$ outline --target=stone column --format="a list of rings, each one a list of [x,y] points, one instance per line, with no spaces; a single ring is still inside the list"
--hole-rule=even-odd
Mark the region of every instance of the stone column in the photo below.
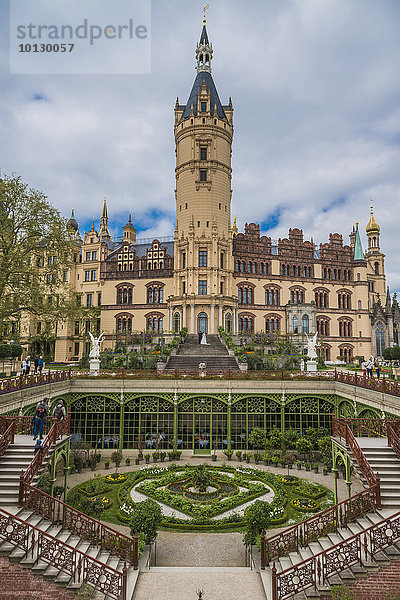
[[[171,332],[172,328],[172,306],[169,306],[168,309],[168,332]]]
[[[235,308],[233,310],[233,323],[234,335],[237,335],[238,333],[238,310],[239,309]]]
[[[195,333],[195,307],[194,302],[191,306],[191,318],[190,329],[190,333],[193,334]]]
[[[219,312],[218,325],[219,327],[223,327],[223,306],[221,303],[219,306]]]
[[[214,334],[215,332],[215,305],[213,302],[211,305],[211,311],[210,322],[211,320],[210,329],[210,334]]]
[[[187,311],[186,302],[184,302],[183,305],[182,322],[182,328],[185,327],[187,327]]]

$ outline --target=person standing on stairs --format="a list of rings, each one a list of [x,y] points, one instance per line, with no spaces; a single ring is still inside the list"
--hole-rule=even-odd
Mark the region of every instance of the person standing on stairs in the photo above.
[[[33,418],[34,431],[34,435],[33,439],[36,440],[39,434],[40,441],[43,438],[44,424],[47,417],[49,413],[49,409],[45,399],[37,405],[36,411]]]
[[[55,417],[57,425],[59,425],[66,417],[66,413],[65,408],[63,402],[64,401],[60,399],[54,409],[53,413],[53,417]],[[59,435],[56,440],[61,439],[61,436]]]
[[[202,332],[199,331],[198,334],[198,343],[201,344],[202,340]]]

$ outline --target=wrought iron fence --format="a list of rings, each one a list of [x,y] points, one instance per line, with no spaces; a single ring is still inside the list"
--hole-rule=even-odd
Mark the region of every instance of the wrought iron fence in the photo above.
[[[62,371],[49,370],[45,373],[22,375],[0,380],[0,394],[3,394],[30,388],[41,385],[68,380],[71,376],[71,369]]]
[[[290,567],[278,573],[274,563],[271,570],[272,578],[272,600],[282,600],[293,597],[299,592],[312,587],[316,589],[320,586],[325,584],[331,576],[357,564],[361,565],[371,561],[374,555],[400,540],[400,511],[393,515],[347,539],[307,559],[301,563]]]
[[[85,583],[107,596],[116,600],[126,600],[127,584],[127,569],[126,563],[121,571],[101,562],[79,550],[11,514],[0,507],[0,538],[24,551],[26,556],[35,561],[42,561],[69,575],[75,583]]]

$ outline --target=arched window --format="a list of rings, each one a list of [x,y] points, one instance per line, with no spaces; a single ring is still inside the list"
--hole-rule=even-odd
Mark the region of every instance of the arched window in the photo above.
[[[377,356],[381,356],[385,348],[385,333],[383,324],[379,322],[376,327],[376,350]]]
[[[162,304],[163,302],[163,285],[157,284],[153,284],[148,286],[147,291],[147,303],[150,304]]]
[[[173,318],[173,329],[174,333],[179,333],[180,329],[181,329],[180,324],[180,314],[179,312],[175,312]]]
[[[265,289],[265,304],[269,306],[277,306],[280,304],[279,291],[278,289],[270,287],[266,288]]]
[[[376,262],[374,264],[374,273],[375,275],[379,275],[379,264],[380,263]]]
[[[361,310],[362,308],[362,304],[361,300],[358,300],[358,309]]]
[[[302,333],[308,334],[309,332],[309,318],[306,314],[302,316]]]
[[[293,333],[298,333],[298,320],[297,316],[293,316]]]
[[[232,314],[230,313],[226,313],[225,316],[225,329],[226,333],[231,333],[232,329]]]
[[[132,304],[133,302],[133,286],[129,284],[122,284],[121,286],[117,287],[117,304]]]
[[[254,299],[253,296],[253,288],[249,286],[241,285],[238,288],[238,303],[241,304],[253,304]]]

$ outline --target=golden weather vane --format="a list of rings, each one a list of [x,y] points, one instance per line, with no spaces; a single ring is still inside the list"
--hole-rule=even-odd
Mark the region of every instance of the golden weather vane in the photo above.
[[[204,8],[204,12],[203,25],[206,25],[206,11],[209,7],[209,4],[207,4]]]

